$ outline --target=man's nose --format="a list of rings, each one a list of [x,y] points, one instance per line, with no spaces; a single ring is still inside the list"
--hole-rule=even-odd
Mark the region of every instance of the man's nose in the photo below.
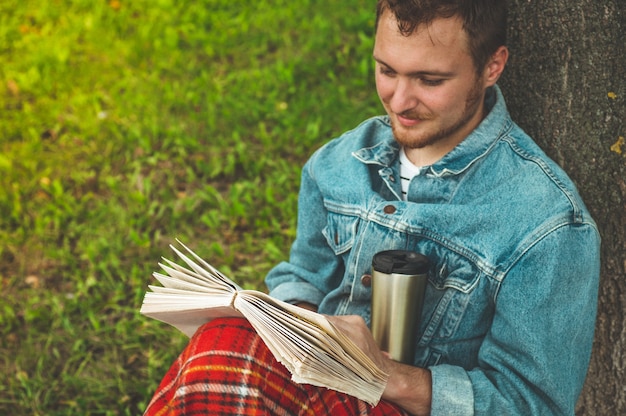
[[[411,79],[405,78],[398,78],[395,89],[389,103],[391,110],[395,113],[401,113],[416,107],[418,102],[412,83]]]

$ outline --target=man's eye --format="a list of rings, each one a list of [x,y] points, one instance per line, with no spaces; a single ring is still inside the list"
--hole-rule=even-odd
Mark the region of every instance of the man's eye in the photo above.
[[[444,80],[442,79],[422,79],[421,81],[424,85],[429,86],[438,86],[442,84]]]
[[[394,76],[395,74],[396,73],[392,70],[386,68],[382,68],[382,66],[379,71],[380,73],[381,74],[387,76]]]

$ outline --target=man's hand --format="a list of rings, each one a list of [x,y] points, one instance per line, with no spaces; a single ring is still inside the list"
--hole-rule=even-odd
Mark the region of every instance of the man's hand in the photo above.
[[[359,347],[378,367],[391,375],[382,397],[386,400],[395,403],[410,413],[416,415],[430,415],[432,389],[431,374],[428,370],[399,363],[390,359],[387,353],[380,350],[370,331],[362,317],[354,315],[348,316],[326,316],[330,321]]]
[[[326,316],[328,320],[332,323],[343,333],[349,338],[382,370],[389,373],[390,360],[387,354],[381,351],[378,346],[364,320],[361,316],[355,315],[348,315],[346,316]]]
[[[301,307],[301,308],[309,310],[315,312],[317,312],[317,306],[313,304],[306,302],[298,302],[300,303],[296,303],[295,306]]]

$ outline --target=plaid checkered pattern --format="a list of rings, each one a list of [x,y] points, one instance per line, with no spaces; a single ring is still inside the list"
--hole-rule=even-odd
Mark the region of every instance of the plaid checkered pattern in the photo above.
[[[306,384],[294,383],[288,370],[276,360],[264,343],[245,319],[237,318],[219,318],[200,327],[185,349],[167,372],[144,414],[145,416],[204,415],[300,415],[314,416],[331,415],[335,416],[350,415],[408,415],[392,404],[382,401],[375,407],[350,396],[335,391]]]

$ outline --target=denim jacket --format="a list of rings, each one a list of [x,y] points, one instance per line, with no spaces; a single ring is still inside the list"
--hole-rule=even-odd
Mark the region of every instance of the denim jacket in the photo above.
[[[410,183],[406,202],[401,197],[398,158],[399,151],[387,117],[374,117],[319,149],[303,168],[299,200],[297,233],[288,262],[279,263],[265,279],[272,296],[293,303],[303,301],[318,305],[320,313],[335,315],[359,314],[369,323],[371,289],[362,276],[371,272],[371,259],[378,251],[394,249],[414,250],[428,256],[431,266],[413,365],[430,369],[432,376],[432,415],[572,415],[585,378],[591,352],[597,304],[600,236],[573,182],[511,119],[498,86],[487,91],[489,114],[464,141]]]

